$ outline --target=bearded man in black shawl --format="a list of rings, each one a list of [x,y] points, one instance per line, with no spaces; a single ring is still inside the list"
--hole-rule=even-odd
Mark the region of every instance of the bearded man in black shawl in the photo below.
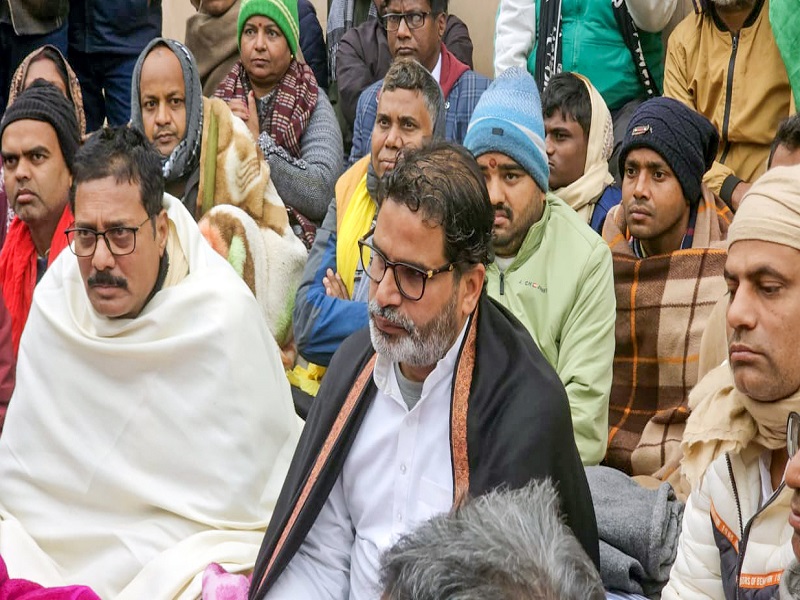
[[[598,562],[597,530],[589,489],[574,440],[567,397],[562,384],[521,323],[487,296],[484,290],[485,265],[490,261],[493,212],[483,177],[472,156],[460,147],[440,142],[408,153],[379,187],[379,209],[375,229],[359,242],[364,270],[370,279],[369,304],[370,327],[348,337],[334,356],[311,411],[263,543],[253,575],[249,598],[379,598],[378,570],[380,554],[401,536],[434,515],[446,512],[466,497],[478,496],[498,487],[519,488],[534,479],[550,478],[558,491],[561,514],[597,566]]]

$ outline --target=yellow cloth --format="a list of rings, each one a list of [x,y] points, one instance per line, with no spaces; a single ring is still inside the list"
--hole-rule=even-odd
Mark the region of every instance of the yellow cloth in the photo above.
[[[358,266],[359,258],[359,251],[357,242],[370,228],[376,212],[376,206],[367,189],[367,175],[366,172],[359,182],[347,206],[337,233],[337,245],[336,249],[337,261],[337,271],[345,285],[349,295],[352,297],[355,272]]]
[[[770,402],[760,402],[752,399],[736,389],[730,365],[727,361],[711,371],[698,383],[689,396],[689,406],[692,411],[687,423],[681,445],[684,454],[682,470],[693,489],[697,487],[710,464],[719,456],[727,452],[738,454],[753,442],[766,449],[775,450],[786,446],[786,425],[790,411],[800,412],[800,389],[788,398]]]
[[[719,145],[717,160],[704,177],[705,183],[718,195],[725,179],[732,174],[745,181],[752,182],[765,171],[771,143],[780,121],[790,114],[790,87],[787,73],[774,38],[768,16],[769,4],[767,0],[752,25],[742,28],[738,40],[730,99],[728,97],[728,76],[732,50],[730,33],[719,31],[710,13],[690,14],[677,26],[670,37],[665,61],[664,96],[675,98],[708,118],[723,136],[726,100],[731,100],[726,138]]]
[[[315,398],[321,385],[322,378],[326,371],[326,367],[310,363],[307,368],[297,365],[291,370],[286,370],[286,375],[291,386],[297,387]]]
[[[601,95],[588,79],[581,75],[572,73],[583,82],[589,92],[592,112],[584,172],[583,176],[569,185],[552,192],[564,201],[580,215],[586,223],[590,223],[596,204],[606,187],[614,183],[614,177],[609,173],[608,161],[613,151],[613,125],[611,115]]]

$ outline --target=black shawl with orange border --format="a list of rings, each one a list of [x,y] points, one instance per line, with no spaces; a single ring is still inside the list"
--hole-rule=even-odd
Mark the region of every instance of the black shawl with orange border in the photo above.
[[[484,293],[475,315],[471,318],[454,371],[451,417],[451,446],[455,501],[467,494],[474,497],[500,486],[519,489],[532,479],[549,477],[559,490],[561,514],[595,564],[599,565],[597,529],[591,497],[585,473],[575,445],[568,401],[564,387],[521,323]],[[351,445],[377,389],[371,377],[375,356],[366,327],[348,338],[334,355],[307,421],[259,553],[249,594],[250,600],[262,599],[298,550],[324,504],[342,468]]]

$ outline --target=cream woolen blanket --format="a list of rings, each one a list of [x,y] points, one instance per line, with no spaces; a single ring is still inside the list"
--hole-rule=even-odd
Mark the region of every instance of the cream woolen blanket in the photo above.
[[[49,586],[76,582],[89,585],[104,599],[159,600],[200,597],[200,575],[208,563],[219,562],[234,572],[251,569],[297,442],[298,424],[276,344],[267,329],[253,295],[228,264],[209,247],[180,201],[167,196],[164,202],[190,269],[183,281],[159,291],[136,319],[111,320],[97,315],[89,304],[74,255],[64,251],[39,284],[21,344],[16,387],[0,443],[0,549],[12,577],[28,578]]]

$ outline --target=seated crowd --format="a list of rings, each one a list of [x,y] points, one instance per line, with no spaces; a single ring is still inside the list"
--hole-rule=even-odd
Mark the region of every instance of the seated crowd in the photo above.
[[[800,331],[800,116],[793,114],[800,89],[800,18],[790,0],[500,0],[494,27],[494,81],[475,69],[470,31],[444,0],[328,0],[326,40],[311,0],[193,0],[184,43],[161,36],[161,0],[54,3],[49,9],[21,0],[0,0],[0,47],[14,49],[0,71],[0,99],[0,222],[0,600],[551,599],[800,599],[800,377],[793,349]]]

